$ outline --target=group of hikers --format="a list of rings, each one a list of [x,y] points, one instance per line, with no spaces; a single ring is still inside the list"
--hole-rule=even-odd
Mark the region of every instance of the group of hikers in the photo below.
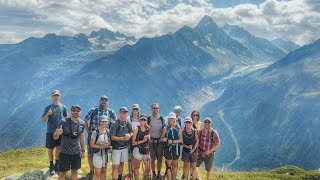
[[[178,168],[178,160],[180,156],[183,163],[183,174],[181,179],[199,179],[197,168],[204,162],[206,172],[206,179],[210,179],[216,150],[220,147],[220,139],[217,131],[212,128],[212,120],[207,117],[201,123],[200,114],[197,110],[192,111],[191,115],[183,120],[180,116],[181,110],[181,106],[175,106],[172,111],[165,117],[159,114],[159,104],[154,102],[151,106],[151,115],[144,115],[140,113],[140,106],[133,103],[130,115],[126,107],[119,108],[119,118],[117,118],[115,111],[108,107],[108,97],[104,95],[99,99],[99,107],[91,108],[82,121],[79,117],[82,111],[81,107],[76,104],[71,106],[71,114],[69,118],[66,106],[60,103],[61,94],[59,90],[53,90],[51,95],[52,103],[45,108],[42,117],[42,122],[47,122],[46,141],[46,145],[50,162],[49,171],[51,175],[59,172],[58,179],[65,179],[67,171],[71,170],[71,179],[78,179],[78,171],[81,167],[81,159],[85,157],[85,131],[88,135],[87,144],[87,153],[90,170],[89,176],[95,180],[105,180],[108,163],[112,161],[112,177],[106,179],[127,179],[123,175],[124,163],[128,162],[129,179],[161,179],[162,160],[164,156],[166,166],[164,176],[170,180],[178,178],[177,174]],[[143,168],[143,178],[139,178],[139,172],[141,165]],[[55,165],[53,162],[55,153]]]

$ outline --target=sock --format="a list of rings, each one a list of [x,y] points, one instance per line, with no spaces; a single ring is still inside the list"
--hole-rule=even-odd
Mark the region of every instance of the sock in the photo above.
[[[119,180],[123,179],[122,178],[122,174],[119,174],[118,179]]]
[[[50,161],[50,165],[53,165],[53,161]]]
[[[59,160],[57,160],[56,159],[55,164],[58,164],[59,162]]]
[[[154,170],[153,173],[154,174],[156,174]]]
[[[160,171],[158,171],[158,176],[160,176]]]

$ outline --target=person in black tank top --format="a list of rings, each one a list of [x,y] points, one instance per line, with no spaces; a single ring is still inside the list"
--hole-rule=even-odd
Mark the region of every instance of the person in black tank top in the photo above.
[[[195,180],[197,176],[196,166],[197,158],[197,149],[199,141],[197,130],[193,128],[193,123],[191,118],[186,116],[185,121],[185,127],[183,131],[182,130],[183,142],[182,144],[183,148],[182,152],[183,170],[183,174],[182,179],[189,179],[188,175],[189,173],[189,164],[191,165],[192,179]]]
[[[147,179],[150,173],[150,153],[149,149],[150,131],[149,127],[147,123],[147,116],[141,116],[139,119],[140,123],[133,131],[132,140],[133,152],[132,152],[134,164],[134,173],[135,179],[140,179],[142,178],[139,178],[139,174],[140,164],[142,160],[145,168],[143,178],[144,180]]]

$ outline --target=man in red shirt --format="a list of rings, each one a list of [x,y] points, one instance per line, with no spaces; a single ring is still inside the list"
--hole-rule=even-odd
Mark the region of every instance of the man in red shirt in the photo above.
[[[206,177],[207,180],[209,180],[211,176],[211,170],[212,170],[215,153],[215,152],[220,146],[220,140],[218,132],[211,127],[212,121],[212,120],[208,117],[204,119],[204,125],[202,130],[198,133],[199,135],[199,152],[198,150],[199,155],[196,166],[198,167],[203,163],[201,162],[205,162],[205,168],[207,172]]]

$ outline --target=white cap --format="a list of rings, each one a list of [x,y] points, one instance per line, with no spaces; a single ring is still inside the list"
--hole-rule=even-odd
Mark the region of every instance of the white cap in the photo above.
[[[172,119],[172,118],[176,119],[176,114],[172,112],[170,112],[168,116],[168,119]]]

